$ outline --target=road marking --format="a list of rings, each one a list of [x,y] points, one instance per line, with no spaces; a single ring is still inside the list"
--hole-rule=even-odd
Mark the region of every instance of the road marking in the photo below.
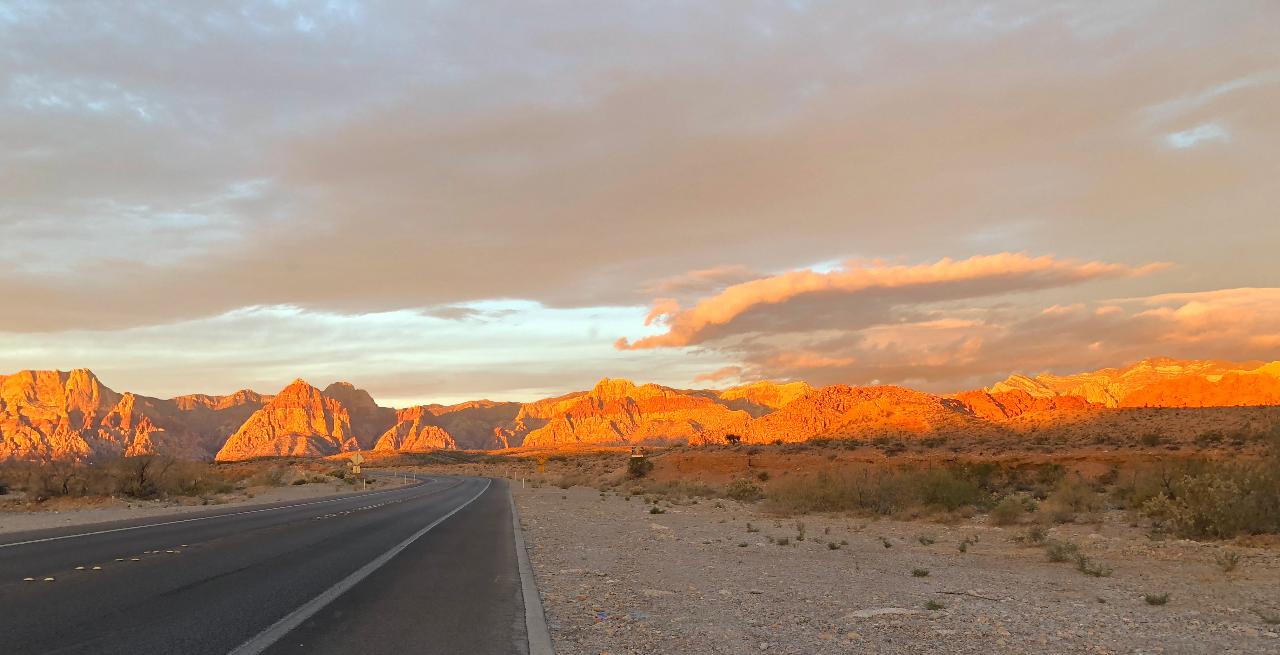
[[[468,500],[363,566],[297,609],[277,621],[257,635],[251,638],[229,653],[229,655],[258,655],[334,600],[384,565],[432,529],[471,504],[489,489],[491,481],[486,478],[484,488]]]
[[[83,533],[1,544],[0,548],[4,548],[39,543],[92,536],[104,534],[170,525],[274,511],[341,501],[351,499],[356,496],[342,496],[342,497],[296,504],[279,507],[250,510],[212,516],[199,517],[133,526],[109,529]],[[393,489],[369,493],[364,495],[379,495],[405,490],[404,486]],[[433,478],[428,478],[423,482],[429,482]]]

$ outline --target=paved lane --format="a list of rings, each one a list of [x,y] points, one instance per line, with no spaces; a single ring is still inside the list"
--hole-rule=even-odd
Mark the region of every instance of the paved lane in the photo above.
[[[142,653],[226,654],[249,642],[251,652],[322,652],[341,643],[351,652],[524,653],[524,623],[507,488],[503,482],[481,478],[424,477],[421,485],[330,500],[247,511],[225,510],[178,522],[153,520],[82,528],[83,537],[68,528],[3,537],[0,554],[0,653]],[[333,600],[291,630],[281,631],[278,623],[327,593]],[[336,586],[399,548],[404,548],[371,574],[334,592]]]

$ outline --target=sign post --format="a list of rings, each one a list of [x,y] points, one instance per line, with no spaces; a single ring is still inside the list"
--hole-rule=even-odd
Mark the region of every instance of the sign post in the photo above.
[[[361,483],[361,489],[365,489],[365,481],[362,474],[361,464],[364,460],[363,456],[357,452],[349,458],[351,466],[352,474],[356,476]]]

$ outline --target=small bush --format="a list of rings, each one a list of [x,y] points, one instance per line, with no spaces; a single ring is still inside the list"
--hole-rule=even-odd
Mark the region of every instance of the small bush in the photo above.
[[[1157,606],[1162,606],[1168,603],[1169,599],[1169,593],[1156,595],[1154,594],[1145,594],[1143,598],[1148,605]]]
[[[656,505],[655,505],[650,508],[649,513],[655,515],[660,514],[664,514],[665,510]]]
[[[1266,625],[1280,625],[1280,612],[1276,612],[1263,609],[1254,609],[1253,611]]]
[[[780,546],[784,546],[789,545],[790,541],[789,537],[781,537],[776,539],[775,543]]]
[[[882,537],[880,539],[884,548],[888,549],[893,547],[893,545],[890,539]]]
[[[936,611],[940,610],[945,609],[946,606],[942,603],[935,600],[928,600],[924,605],[924,609],[931,611]]]
[[[749,521],[746,525],[746,531],[749,533],[755,533],[760,531],[759,528],[754,527]]]
[[[919,543],[925,546],[933,545],[936,541],[932,536],[926,535],[920,535],[917,539]]]
[[[1005,498],[991,510],[990,517],[993,524],[1001,526],[1013,525],[1019,522],[1027,511],[1022,501],[1012,496],[1005,497]]]
[[[627,469],[627,474],[628,478],[635,479],[643,478],[654,469],[654,464],[645,457],[641,456],[634,456],[629,458]]]
[[[761,499],[764,494],[760,487],[749,480],[745,479],[738,479],[729,483],[725,489],[725,495],[729,498],[743,502],[753,502]]]
[[[1094,577],[1110,577],[1114,571],[1111,568],[1093,560],[1085,555],[1077,553],[1075,557],[1075,561],[1076,569],[1082,573]]]
[[[912,573],[913,577],[926,577],[930,574],[929,570],[921,568],[913,568]]]
[[[1025,537],[1027,543],[1034,545],[1041,545],[1046,542],[1048,534],[1047,530],[1043,526],[1035,525],[1029,528]]]
[[[1079,547],[1074,543],[1062,541],[1047,541],[1046,554],[1050,562],[1060,563],[1074,560],[1079,551]]]
[[[838,543],[833,541],[831,542],[827,542],[826,546],[830,550],[839,550],[842,546]]]
[[[1229,573],[1233,571],[1238,567],[1240,560],[1240,554],[1235,551],[1226,551],[1215,556],[1215,561],[1218,567],[1225,573]]]

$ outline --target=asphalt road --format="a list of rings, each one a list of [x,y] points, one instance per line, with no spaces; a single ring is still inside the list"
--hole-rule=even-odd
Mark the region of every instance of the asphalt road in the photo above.
[[[477,478],[420,476],[421,484],[327,500],[238,509],[0,536],[0,653],[170,654],[333,653],[526,653],[528,649],[508,490],[503,481]]]

